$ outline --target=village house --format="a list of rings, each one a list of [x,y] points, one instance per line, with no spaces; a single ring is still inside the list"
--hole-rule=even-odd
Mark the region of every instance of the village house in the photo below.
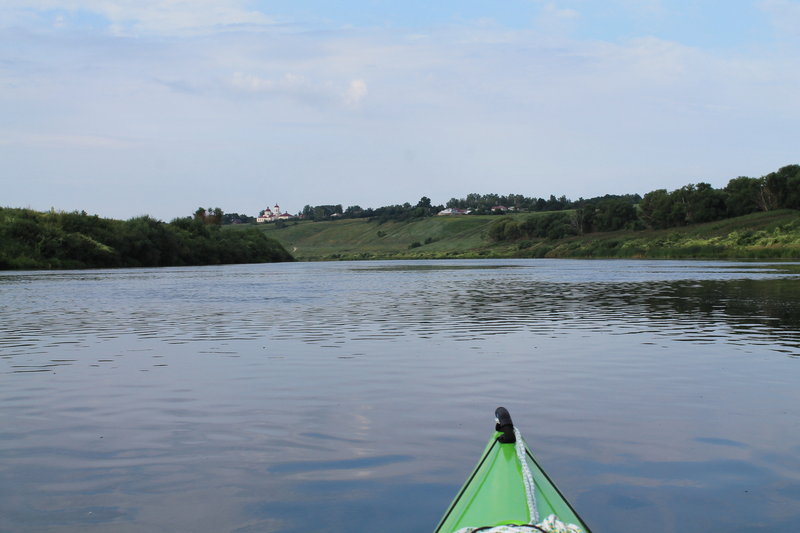
[[[465,215],[470,213],[471,211],[457,208],[447,208],[438,212],[436,216],[448,216]]]

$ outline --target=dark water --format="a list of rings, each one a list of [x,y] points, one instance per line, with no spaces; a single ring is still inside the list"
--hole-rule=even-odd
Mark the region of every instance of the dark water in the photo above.
[[[753,263],[511,260],[505,261],[320,263],[147,270],[4,273],[0,282],[0,531],[106,532],[430,531],[467,475],[492,430],[494,407],[505,404],[546,468],[595,532],[800,531],[800,279],[798,265]]]

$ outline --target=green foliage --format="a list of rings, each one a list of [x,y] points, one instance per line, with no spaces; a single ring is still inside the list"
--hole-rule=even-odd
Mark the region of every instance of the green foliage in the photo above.
[[[147,267],[285,261],[293,259],[280,244],[254,228],[237,232],[221,231],[219,226],[223,215],[219,208],[207,211],[201,208],[191,217],[178,218],[167,224],[147,216],[136,217],[126,221],[106,219],[77,212],[66,213],[54,212],[42,213],[24,209],[0,208],[0,269],[104,268],[113,267]]]
[[[599,200],[588,201],[581,207],[576,210],[575,219],[575,226],[582,233],[588,233],[596,231],[615,231],[628,228],[633,229],[638,221],[638,214],[636,208],[630,199],[621,197],[608,197]]]
[[[740,177],[732,179],[724,189],[715,189],[708,183],[689,184],[672,191],[660,189],[649,192],[642,198],[638,194],[610,195],[573,201],[564,196],[558,197],[540,198],[514,194],[507,195],[470,193],[464,198],[450,198],[446,207],[470,210],[471,215],[504,215],[528,212],[547,213],[572,211],[568,219],[551,219],[529,222],[500,220],[489,230],[489,238],[495,242],[512,241],[524,238],[541,238],[558,239],[568,235],[626,230],[674,228],[714,221],[756,212],[787,208],[800,209],[800,165],[788,165],[761,178]],[[306,206],[303,211],[304,219],[317,221],[335,218],[351,219],[364,218],[384,224],[390,221],[403,222],[425,218],[437,214],[445,206],[433,206],[430,198],[422,196],[415,206],[409,203],[364,209],[357,205],[348,207],[344,212],[341,205]]]
[[[218,207],[205,209],[206,208],[201,207],[194,212],[194,218],[206,224],[213,225],[220,225],[223,223],[224,215],[222,209]]]
[[[571,209],[574,203],[563,195],[557,199],[553,194],[548,199],[533,197],[528,197],[518,194],[503,195],[470,193],[466,197],[460,199],[452,198],[446,203],[448,208],[470,209],[474,214],[492,214],[503,213],[494,207],[501,206],[518,211],[551,211]]]
[[[250,216],[237,213],[224,213],[222,217],[222,224],[226,225],[235,224],[249,224],[256,223],[256,218]]]
[[[800,212],[792,210],[775,210],[701,224],[656,230],[623,230],[610,233],[589,233],[576,236],[574,212],[565,212],[496,216],[432,217],[401,222],[391,221],[381,228],[387,234],[377,237],[374,224],[365,219],[345,220],[318,223],[303,222],[279,231],[272,225],[258,226],[261,231],[278,240],[300,258],[309,260],[416,259],[502,257],[611,257],[676,259],[683,258],[800,258]],[[504,235],[509,227],[512,235],[518,235],[530,217],[542,217],[542,236],[512,240],[493,240],[490,235]],[[555,226],[554,237],[559,232],[559,214],[562,223],[570,223],[566,238],[549,239],[550,230]],[[231,232],[245,229],[232,227]]]
[[[758,211],[760,207],[763,203],[761,199],[761,185],[760,180],[743,176],[730,180],[724,190],[727,195],[726,203],[727,217],[743,216]]]
[[[789,165],[779,169],[778,171],[768,174],[762,178],[765,197],[770,208],[776,209],[785,208],[800,209],[800,165]]]
[[[401,205],[390,205],[377,208],[370,208],[364,209],[357,205],[350,206],[342,212],[342,205],[326,205],[314,206],[306,205],[302,212],[302,219],[318,221],[330,220],[334,218],[349,219],[365,218],[376,221],[381,224],[391,221],[403,221],[428,217],[434,215],[443,209],[443,206],[432,206],[430,198],[423,196],[415,206],[407,202]]]
[[[492,224],[489,229],[488,236],[493,242],[516,241],[520,239],[545,238],[554,240],[577,234],[572,215],[560,213],[547,213],[529,216],[523,220],[516,219],[511,217],[503,217]]]
[[[724,189],[717,190],[707,183],[690,184],[670,192],[660,189],[646,194],[639,206],[639,213],[642,221],[648,228],[657,229],[684,226],[741,216],[760,211],[770,211],[780,209],[800,209],[800,165],[789,165],[758,179],[742,176],[731,179]]]
[[[335,215],[343,215],[342,204],[338,204],[336,205],[324,205],[312,206],[308,205],[304,206],[301,215],[303,219],[316,221],[329,220]]]

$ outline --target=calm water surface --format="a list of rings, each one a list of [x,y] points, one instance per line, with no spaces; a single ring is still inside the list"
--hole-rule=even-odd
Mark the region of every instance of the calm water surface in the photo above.
[[[472,467],[492,430],[494,407],[507,406],[540,460],[595,532],[800,531],[800,278],[797,264],[613,261],[502,260],[494,261],[315,263],[172,269],[1,273],[0,289],[0,531],[111,532],[430,531]]]

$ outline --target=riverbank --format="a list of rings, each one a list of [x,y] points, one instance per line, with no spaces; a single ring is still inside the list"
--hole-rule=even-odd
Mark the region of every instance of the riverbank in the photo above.
[[[276,241],[252,227],[240,232],[221,231],[221,227],[193,217],[177,218],[168,224],[145,215],[124,221],[91,216],[84,212],[38,212],[30,209],[0,208],[0,270],[25,269],[29,270],[135,267],[183,266],[291,261],[293,257]]]
[[[493,216],[433,217],[400,222],[392,221],[380,224],[363,219],[352,219],[317,222],[303,221],[281,227],[271,223],[259,226],[260,230],[280,243],[299,260],[311,261],[326,260],[472,258],[514,258],[537,257],[560,258],[631,258],[678,259],[682,258],[723,259],[800,259],[800,210],[774,210],[702,224],[661,230],[620,231],[579,235],[555,240],[543,239],[491,242],[488,231],[501,217]],[[531,215],[527,213],[511,215],[521,219]]]

